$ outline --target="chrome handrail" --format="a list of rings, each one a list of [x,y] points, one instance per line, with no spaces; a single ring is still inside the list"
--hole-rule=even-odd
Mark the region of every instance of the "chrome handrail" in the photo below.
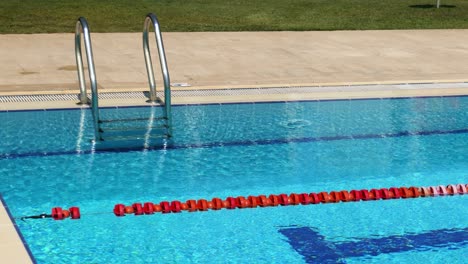
[[[151,53],[149,47],[149,29],[150,25],[153,25],[155,31],[155,35],[157,47],[159,55],[159,59],[162,72],[163,79],[164,85],[164,100],[165,112],[167,120],[168,130],[169,136],[172,135],[171,100],[170,80],[169,73],[166,60],[165,53],[159,22],[157,18],[153,13],[149,13],[145,19],[143,33],[143,47],[150,90],[149,102],[157,102],[156,88],[153,67],[151,57]]]
[[[98,140],[99,136],[99,121],[98,94],[96,77],[91,42],[89,27],[87,21],[84,17],[80,17],[76,23],[75,38],[75,51],[78,75],[79,82],[80,88],[80,104],[88,104],[90,103],[87,97],[86,86],[84,75],[84,71],[83,64],[81,46],[81,33],[84,37],[84,43],[86,54],[89,75],[91,87],[91,102],[94,125],[95,131],[95,135]]]

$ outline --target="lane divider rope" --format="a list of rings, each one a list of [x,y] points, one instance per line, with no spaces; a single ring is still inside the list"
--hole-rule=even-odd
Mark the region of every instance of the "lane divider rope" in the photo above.
[[[344,202],[373,201],[377,200],[402,199],[425,197],[448,196],[468,194],[468,184],[451,184],[446,186],[442,185],[437,186],[419,187],[396,187],[366,190],[368,189],[346,191],[348,190],[313,193],[293,193],[289,194],[248,196],[228,197],[223,200],[219,198],[214,198],[210,200],[202,199],[195,200],[191,199],[184,202],[176,201],[163,201],[159,203],[146,202],[144,203],[133,203],[132,205],[116,204],[113,209],[114,216],[122,217],[129,214],[140,215],[150,215],[156,213],[168,214],[169,213],[181,213],[182,211],[195,212],[199,212],[211,210],[251,208],[298,205],[321,204]],[[79,207],[71,207],[67,210],[60,207],[53,207],[50,215],[45,214],[21,217],[21,220],[28,219],[51,218],[55,220],[62,220],[67,218],[76,219],[82,218]],[[98,213],[89,213],[89,215],[94,214],[102,214],[111,212],[102,212]]]

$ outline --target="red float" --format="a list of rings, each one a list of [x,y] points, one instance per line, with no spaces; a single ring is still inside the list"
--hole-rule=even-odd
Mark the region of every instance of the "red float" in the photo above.
[[[53,219],[56,220],[62,220],[64,219],[64,215],[61,207],[54,207],[53,209],[52,207],[52,212],[51,214]]]
[[[200,211],[207,211],[208,209],[208,205],[207,200],[203,199],[199,199],[197,202],[197,209]]]
[[[237,202],[235,198],[233,197],[230,197],[226,198],[227,205],[226,208],[229,209],[233,209],[237,208]]]
[[[395,187],[391,187],[389,190],[392,195],[393,195],[393,199],[397,199],[401,198],[400,190],[399,189]]]
[[[361,199],[364,201],[372,200],[371,199],[371,198],[368,190],[364,189],[362,190],[360,190],[361,195]]]
[[[387,188],[384,188],[380,189],[380,190],[382,197],[382,199],[387,200],[387,199],[391,199],[392,198],[391,194]]]
[[[170,213],[171,211],[171,207],[168,201],[162,201],[161,203],[160,201],[161,211],[164,214]]]
[[[173,201],[170,203],[171,211],[174,213],[180,213],[181,211],[181,205],[180,201]]]
[[[71,218],[72,219],[77,220],[75,219],[80,219],[81,217],[80,211],[78,207],[70,207],[69,210]]]
[[[306,205],[311,203],[312,202],[310,196],[306,193],[301,193],[303,194],[299,194],[300,202],[302,205]]]
[[[373,200],[378,200],[382,199],[382,194],[381,190],[377,189],[371,189],[370,193],[371,195],[372,198],[373,196]]]
[[[350,193],[352,201],[360,201],[362,197],[361,194],[361,192],[356,190],[352,190]]]
[[[311,202],[312,204],[316,204],[320,203],[320,200],[317,194],[318,193],[310,193],[309,196],[311,198]]]
[[[256,208],[258,205],[258,198],[255,196],[248,196],[247,201],[248,199],[249,205],[249,207],[254,208]]]
[[[213,204],[212,209],[215,210],[219,210],[223,208],[223,203],[221,199],[219,198],[213,198],[212,201],[212,206]]]
[[[153,214],[154,212],[154,204],[150,202],[145,202],[143,206],[143,210],[144,214]]]
[[[273,195],[273,194],[269,196],[270,204],[270,206],[278,206],[280,202],[279,201],[279,197],[277,195]]]
[[[336,191],[331,191],[333,192],[330,192],[331,201],[337,203],[335,202],[340,202],[342,200],[341,197],[341,193]]]
[[[249,204],[246,198],[245,200],[245,197],[241,196],[240,196],[236,198],[237,202],[237,207],[241,209],[245,208],[249,206]]]
[[[288,200],[291,205],[296,205],[301,204],[301,199],[299,195],[294,193],[293,193],[289,195],[289,199]]]
[[[413,196],[412,192],[407,188],[405,187],[401,187],[399,190],[402,198],[406,199],[407,198],[412,198]]]
[[[134,203],[133,205],[132,203],[132,207],[134,211],[135,216],[136,215],[142,215],[143,213],[143,208],[141,204],[142,203]]]
[[[289,205],[290,201],[289,203],[289,199],[288,195],[284,194],[279,194],[281,195],[278,195],[280,205],[282,206],[286,206]]]
[[[413,194],[413,198],[416,198],[421,196],[421,192],[419,188],[413,186],[409,188],[410,190]]]
[[[196,201],[194,200],[188,200],[186,201],[187,207],[189,209],[186,209],[190,212],[194,212],[198,210]]]
[[[347,202],[352,201],[352,200],[351,196],[349,192],[345,190],[341,190],[343,191],[340,191],[342,199],[343,202]]]
[[[265,207],[270,205],[270,203],[268,199],[265,195],[259,195],[258,198],[258,203],[260,207]]]
[[[121,217],[121,216],[125,216],[125,205],[121,204],[116,204],[113,211],[116,216]]]
[[[318,195],[319,199],[321,203],[328,203],[333,202],[330,195],[326,192],[320,192]]]

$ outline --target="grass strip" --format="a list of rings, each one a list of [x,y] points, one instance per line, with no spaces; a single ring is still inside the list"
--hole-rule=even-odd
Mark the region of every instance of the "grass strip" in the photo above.
[[[76,19],[80,16],[86,17],[89,21],[92,32],[141,32],[145,14],[153,11],[159,18],[163,31],[182,32],[205,31],[286,31],[335,30],[370,30],[393,29],[453,29],[468,28],[468,0],[441,0],[441,8],[435,8],[436,0],[222,0],[79,0],[1,0],[0,5],[0,33],[54,33],[73,32]]]

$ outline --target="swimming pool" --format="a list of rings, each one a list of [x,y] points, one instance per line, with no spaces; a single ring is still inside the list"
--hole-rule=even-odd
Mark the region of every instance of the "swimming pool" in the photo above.
[[[40,263],[152,263],[356,263],[364,261],[372,263],[429,263],[444,262],[448,259],[460,264],[468,253],[467,196],[459,196],[366,202],[325,204],[212,211],[193,213],[116,217],[111,212],[115,203],[151,202],[248,195],[315,192],[398,186],[421,186],[468,183],[468,97],[436,97],[428,98],[383,99],[179,106],[173,108],[174,130],[174,143],[151,150],[101,150],[92,144],[93,133],[90,112],[86,110],[31,111],[1,112],[0,175],[0,191],[14,216],[32,215],[47,212],[53,207],[80,206],[83,219],[58,221],[48,219],[16,221],[36,260]],[[136,107],[103,109],[101,113],[110,117],[145,116],[161,108]]]

